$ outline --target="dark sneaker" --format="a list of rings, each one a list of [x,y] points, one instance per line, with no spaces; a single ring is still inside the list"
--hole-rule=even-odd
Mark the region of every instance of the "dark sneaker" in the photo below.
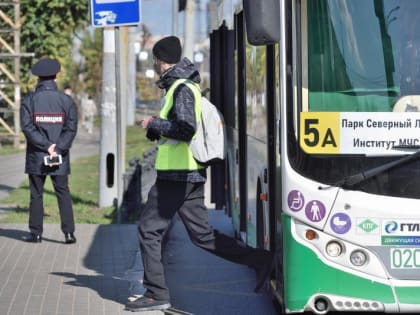
[[[160,310],[164,310],[170,308],[171,306],[170,302],[165,300],[156,300],[152,298],[142,296],[137,299],[130,301],[126,304],[126,310],[132,311],[135,312],[145,311]]]

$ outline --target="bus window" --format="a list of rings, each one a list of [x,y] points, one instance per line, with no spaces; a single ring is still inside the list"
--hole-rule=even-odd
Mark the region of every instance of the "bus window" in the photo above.
[[[420,109],[420,37],[418,33],[420,0],[301,0],[296,24],[297,46],[301,49],[296,61],[297,84],[300,88],[294,104],[299,128],[297,133],[299,149],[290,153],[293,166],[306,177],[325,183],[334,184],[344,178],[385,164],[417,150],[419,145],[417,120]],[[370,193],[401,197],[420,198],[418,185],[412,181],[420,175],[420,161],[413,160],[363,182],[356,188]]]
[[[302,16],[307,18],[307,48],[303,44],[304,54],[308,59],[302,62],[308,65],[307,76],[303,78],[302,85],[308,89],[308,97],[307,102],[309,111],[356,112],[392,112],[394,105],[402,95],[420,95],[420,44],[417,32],[419,20],[415,14],[420,7],[420,2],[415,0],[393,0],[385,1],[363,0],[342,0],[338,1],[314,0],[307,1],[303,8]]]
[[[247,46],[247,56],[246,60],[247,72],[246,88],[247,94],[247,122],[249,135],[261,140],[266,139],[266,96],[265,92],[266,62],[266,47],[264,46],[257,47],[253,46]]]

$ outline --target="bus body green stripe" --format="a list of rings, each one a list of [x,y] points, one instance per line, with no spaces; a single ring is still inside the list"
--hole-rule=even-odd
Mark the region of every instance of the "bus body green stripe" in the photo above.
[[[288,310],[293,311],[302,310],[307,303],[309,298],[316,293],[331,294],[347,297],[369,299],[386,303],[395,303],[391,288],[390,286],[375,282],[326,265],[319,259],[313,251],[297,242],[293,237],[291,233],[291,217],[283,214],[283,222],[284,270],[285,305]]]
[[[405,304],[414,304],[418,305],[419,303],[420,291],[420,287],[395,287],[395,291],[400,303]]]

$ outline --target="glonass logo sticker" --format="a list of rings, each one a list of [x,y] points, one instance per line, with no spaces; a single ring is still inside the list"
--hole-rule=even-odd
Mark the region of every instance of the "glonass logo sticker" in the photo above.
[[[385,226],[385,232],[389,234],[390,234],[396,231],[398,227],[398,223],[394,221],[392,221],[388,222]]]

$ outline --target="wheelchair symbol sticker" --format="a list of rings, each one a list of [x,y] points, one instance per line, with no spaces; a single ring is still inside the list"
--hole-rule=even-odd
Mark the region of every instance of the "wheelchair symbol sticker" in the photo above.
[[[305,202],[303,194],[299,191],[297,190],[293,190],[289,192],[288,197],[288,205],[289,209],[296,212],[301,210],[303,207]]]

